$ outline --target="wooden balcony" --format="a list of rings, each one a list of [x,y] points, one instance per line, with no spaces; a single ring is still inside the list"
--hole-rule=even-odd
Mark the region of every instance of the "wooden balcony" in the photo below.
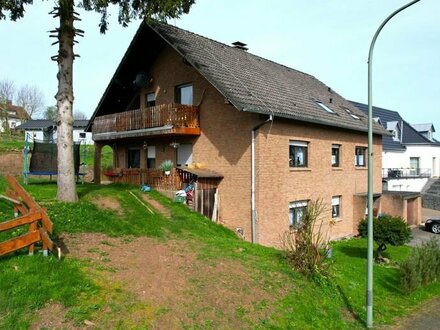
[[[109,140],[121,138],[170,134],[179,135],[200,135],[199,114],[199,106],[176,104],[163,104],[150,107],[107,115],[99,116],[94,119],[92,131],[95,140]]]

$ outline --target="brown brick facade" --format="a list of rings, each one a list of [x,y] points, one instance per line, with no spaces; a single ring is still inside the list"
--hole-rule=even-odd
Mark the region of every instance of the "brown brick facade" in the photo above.
[[[257,242],[264,245],[279,246],[282,233],[289,229],[289,203],[299,200],[312,200],[321,198],[327,207],[323,218],[327,224],[331,218],[331,196],[340,196],[341,204],[341,214],[329,233],[333,239],[356,234],[357,222],[365,210],[365,198],[355,196],[367,192],[367,167],[359,168],[354,166],[355,146],[367,147],[367,134],[358,132],[292,121],[275,117],[273,122],[262,126],[258,131],[255,143]],[[156,167],[165,159],[176,160],[176,150],[169,145],[173,141],[193,144],[193,162],[200,163],[224,176],[218,188],[219,196],[219,221],[233,230],[242,227],[246,241],[251,239],[251,129],[266,119],[258,115],[237,110],[206,80],[192,67],[184,63],[179,54],[167,46],[157,58],[150,72],[152,79],[151,86],[141,91],[141,102],[144,102],[144,94],[151,92],[156,92],[156,104],[175,103],[175,87],[181,84],[193,83],[193,103],[200,106],[200,115],[201,135],[197,137],[173,137],[167,136],[134,140],[112,143],[117,160],[116,167],[127,167],[127,148],[132,147],[142,148],[144,143],[156,146]],[[292,140],[308,142],[308,167],[301,169],[289,167],[289,143]],[[375,136],[374,141],[374,193],[381,193],[381,163],[382,145],[380,136]],[[340,144],[340,166],[336,168],[331,167],[331,156],[332,144]],[[141,168],[146,166],[146,153],[142,151]]]

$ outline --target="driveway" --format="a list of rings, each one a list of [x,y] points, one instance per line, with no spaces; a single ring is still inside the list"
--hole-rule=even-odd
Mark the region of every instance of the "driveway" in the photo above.
[[[422,224],[423,225],[412,228],[412,232],[413,238],[409,244],[408,242],[408,245],[413,246],[419,245],[424,242],[427,241],[433,237],[440,239],[440,235],[437,235],[432,233],[425,230],[424,223],[428,218],[435,217],[439,217],[440,219],[440,211],[422,208]]]

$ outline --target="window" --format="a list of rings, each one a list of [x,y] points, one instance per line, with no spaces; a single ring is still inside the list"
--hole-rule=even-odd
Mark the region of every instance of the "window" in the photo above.
[[[176,102],[180,104],[192,105],[193,103],[193,88],[192,84],[185,84],[187,85],[183,85],[176,87]]]
[[[410,174],[413,176],[418,176],[420,173],[420,157],[410,157]]]
[[[156,166],[156,150],[155,146],[147,146],[147,168],[155,168]]]
[[[308,142],[300,141],[290,141],[289,144],[289,166],[292,167],[307,167],[308,163]]]
[[[335,113],[335,112],[327,106],[321,102],[320,101],[316,101],[316,104],[319,106],[328,113],[336,114]]]
[[[361,167],[365,167],[366,165],[365,154],[366,156],[366,147],[356,147],[355,150],[355,166]]]
[[[308,200],[301,200],[301,201],[297,201],[289,203],[289,224],[291,228],[297,228],[301,225],[302,219],[307,209]]]
[[[148,107],[152,107],[156,105],[156,98],[155,93],[149,93],[145,94],[145,106]]]
[[[128,149],[128,168],[140,168],[140,149],[138,148],[132,148]]]
[[[344,108],[345,110],[353,119],[360,120],[360,117],[353,113],[350,109],[346,108]]]
[[[192,163],[192,144],[181,144],[177,147],[176,164],[178,166],[184,166]]]
[[[341,196],[333,196],[332,199],[332,218],[336,218],[340,217],[340,206]]]
[[[333,144],[332,147],[332,155],[331,159],[332,167],[339,167],[340,165],[340,145],[336,144]]]

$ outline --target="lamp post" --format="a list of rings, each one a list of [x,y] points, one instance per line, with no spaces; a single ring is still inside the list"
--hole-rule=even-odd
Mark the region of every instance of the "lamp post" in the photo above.
[[[368,59],[368,241],[367,264],[367,279],[366,302],[366,307],[367,317],[366,324],[368,328],[372,328],[373,314],[373,165],[373,128],[372,130],[373,122],[372,99],[372,58],[374,46],[377,38],[379,34],[388,21],[400,12],[421,0],[413,0],[395,11],[386,18],[377,30],[371,42]]]

